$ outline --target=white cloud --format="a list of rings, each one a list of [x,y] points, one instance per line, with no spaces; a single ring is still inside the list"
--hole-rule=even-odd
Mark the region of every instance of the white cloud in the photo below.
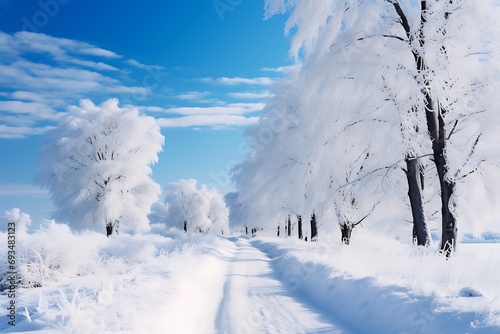
[[[205,107],[207,108],[199,107],[188,107],[172,108],[167,110],[168,113],[171,113],[183,115],[240,115],[259,110],[262,110],[262,108],[258,109],[247,108],[243,106],[226,106],[224,107]]]
[[[123,86],[119,80],[113,78],[94,71],[76,68],[61,68],[20,59],[10,64],[0,64],[0,71],[3,75],[0,78],[0,85],[6,87],[34,92],[50,96],[54,94],[68,98],[77,99],[84,97],[84,94],[91,94],[128,93],[145,94],[149,93],[149,89],[142,87],[133,87]]]
[[[141,111],[147,113],[149,112],[154,113],[165,113],[168,109],[160,107],[154,106],[135,106]],[[130,105],[126,105],[126,107],[135,107],[131,105]]]
[[[79,54],[86,55],[97,56],[107,58],[121,58],[121,56],[117,54],[112,51],[107,50],[95,47],[91,45],[86,43],[77,41],[78,46],[83,44],[83,47],[79,46],[77,50]],[[85,48],[85,43],[88,46],[86,47]]]
[[[248,116],[248,114],[262,111],[264,107],[264,103],[233,103],[222,106],[200,107],[187,107],[165,108],[152,106],[148,107],[143,106],[138,108],[143,112],[147,112],[159,114],[180,115],[182,117],[161,117],[157,119],[157,123],[163,128],[186,127],[208,127],[217,128],[233,126],[244,126],[256,123],[259,117],[257,116]]]
[[[259,117],[246,117],[239,115],[191,115],[193,116],[188,116],[176,118],[163,118],[157,119],[158,125],[164,128],[185,127],[200,127],[205,126],[216,127],[239,126],[244,126],[254,124],[257,122]]]
[[[185,100],[195,101],[204,100],[207,96],[211,95],[211,93],[207,91],[200,92],[198,91],[190,91],[192,92],[188,92],[180,94],[175,96],[175,98]]]
[[[43,134],[53,129],[53,126],[34,127],[20,126],[11,126],[0,124],[0,138],[7,139],[18,139],[25,138],[32,135],[38,135]]]
[[[4,112],[8,112],[14,114],[32,114],[35,118],[50,119],[54,119],[58,117],[56,111],[47,105],[42,103],[33,102],[11,101],[0,101],[0,111]]]
[[[240,85],[244,84],[245,85],[270,86],[274,82],[272,78],[266,77],[249,78],[237,77],[222,77],[216,78],[207,77],[199,80],[205,83],[212,83],[231,86]]]
[[[200,107],[178,107],[172,108],[150,107],[140,107],[139,109],[145,112],[149,112],[169,114],[178,115],[241,115],[254,112],[262,111],[264,104],[260,103],[235,103],[222,106]]]
[[[48,191],[42,189],[38,187],[28,184],[19,184],[0,182],[0,196],[39,196],[44,197],[49,195]]]
[[[293,65],[277,67],[273,68],[274,67],[265,67],[261,69],[261,70],[265,72],[282,73],[286,73],[300,69],[301,65],[302,64],[293,64]]]
[[[114,66],[109,61],[122,66],[121,56],[112,51],[103,49],[85,42],[64,38],[59,38],[43,34],[24,31],[13,34],[0,32],[0,117],[2,124],[0,131],[0,138],[23,138],[27,136],[45,133],[68,105],[76,104],[79,99],[88,97],[97,98],[121,97],[142,99],[150,95],[152,90],[145,85],[129,85],[123,82],[128,80],[128,73]],[[30,56],[36,53],[36,57]]]
[[[95,62],[86,60],[72,59],[70,62],[74,64],[80,65],[98,70],[114,71],[118,71],[119,69],[110,65],[106,64],[102,62]]]
[[[51,55],[56,59],[61,60],[66,60],[69,58],[69,54],[93,56],[111,59],[116,58],[121,58],[121,56],[112,51],[100,48],[88,43],[76,40],[55,37],[41,33],[37,33],[25,31],[21,31],[14,34],[11,39],[11,44],[19,50],[23,52],[30,52],[47,53]]]
[[[262,111],[265,106],[265,104],[263,103],[230,103],[232,104],[228,104],[228,106],[233,107],[240,107],[246,109],[248,113],[249,112]]]
[[[133,85],[124,82],[133,82],[129,74],[143,70],[149,73],[164,70],[162,66],[146,65],[134,59],[126,59],[114,52],[100,48],[89,43],[65,38],[59,38],[40,33],[22,32],[11,34],[0,32],[0,133],[0,138],[22,138],[47,132],[67,106],[77,103],[79,99],[89,97],[95,99],[114,97],[123,98],[125,103],[131,100],[144,100],[163,91],[161,86],[155,93],[145,82]],[[180,106],[171,107],[145,106],[139,108],[142,112],[169,115],[174,117],[160,118],[159,122],[163,127],[209,126],[213,127],[240,126],[256,123],[257,115],[265,106],[261,103],[227,103],[216,98],[223,96],[238,100],[253,102],[268,97],[269,93],[257,87],[248,92],[232,92],[188,91],[176,94],[170,91],[168,96],[181,102]],[[226,77],[210,78],[196,79],[206,83],[230,87],[242,85],[267,87],[273,83],[272,77]],[[38,57],[28,57],[27,54],[36,54]]]
[[[232,98],[239,99],[245,99],[249,100],[256,99],[264,99],[269,97],[272,95],[268,92],[266,91],[264,92],[238,92],[228,93],[227,95]]]
[[[38,93],[21,90],[17,91],[15,91],[9,94],[2,95],[11,99],[29,101],[41,103],[49,103],[59,105],[63,104],[63,100],[61,99],[50,99],[43,95]]]
[[[151,65],[147,65],[143,64],[138,61],[134,59],[128,59],[123,62],[129,65],[133,66],[140,69],[152,69],[163,70],[164,68],[163,66]]]

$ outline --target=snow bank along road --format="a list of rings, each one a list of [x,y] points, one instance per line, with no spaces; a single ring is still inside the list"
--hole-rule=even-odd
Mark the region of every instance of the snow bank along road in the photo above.
[[[383,262],[379,252],[372,256],[360,248],[339,247],[332,250],[331,244],[272,239],[250,239],[243,237],[220,238],[207,236],[181,236],[168,238],[157,235],[143,236],[123,236],[113,239],[102,236],[66,236],[73,245],[79,240],[86,243],[78,245],[78,257],[67,255],[68,245],[55,245],[59,267],[45,276],[42,287],[20,289],[17,301],[17,323],[15,327],[6,326],[8,298],[0,293],[0,332],[17,333],[131,333],[207,334],[322,333],[399,333],[500,333],[494,297],[498,275],[482,270],[481,282],[476,279],[458,281],[465,275],[457,276],[454,287],[446,287],[449,277],[442,280],[428,277],[430,272],[417,268],[418,275],[425,274],[421,281],[426,286],[435,280],[437,285],[428,291],[442,291],[441,295],[427,292],[417,293],[410,287],[419,285],[407,271],[404,278],[393,270],[412,259],[401,250],[395,250],[402,258]],[[458,265],[434,256],[436,264],[447,272]],[[39,255],[46,265],[50,261],[51,251]],[[474,262],[481,263],[481,258],[474,256]],[[422,261],[419,254],[414,261]]]

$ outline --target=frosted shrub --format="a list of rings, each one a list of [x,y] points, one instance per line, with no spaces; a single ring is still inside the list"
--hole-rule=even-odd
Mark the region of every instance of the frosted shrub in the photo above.
[[[21,285],[30,287],[43,286],[67,278],[71,278],[95,272],[99,266],[99,250],[106,241],[105,235],[92,232],[88,232],[81,235],[76,235],[71,232],[69,226],[64,224],[58,224],[53,221],[49,221],[40,230],[32,234],[27,234],[19,238],[17,246],[17,259],[18,273],[21,278]]]

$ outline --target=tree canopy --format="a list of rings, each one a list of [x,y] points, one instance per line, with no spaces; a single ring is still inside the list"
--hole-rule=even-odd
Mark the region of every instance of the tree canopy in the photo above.
[[[105,231],[105,226],[109,224],[116,229],[120,228],[127,231],[146,231],[150,228],[147,216],[151,206],[157,199],[160,193],[160,186],[151,179],[152,172],[150,165],[156,163],[164,141],[159,128],[152,117],[140,115],[137,109],[132,107],[120,108],[117,99],[110,99],[97,106],[91,100],[82,100],[79,106],[71,106],[61,120],[60,125],[49,134],[41,153],[41,162],[42,170],[37,179],[38,183],[49,190],[56,208],[54,216],[57,220],[69,223],[71,227],[78,230],[87,229]]]

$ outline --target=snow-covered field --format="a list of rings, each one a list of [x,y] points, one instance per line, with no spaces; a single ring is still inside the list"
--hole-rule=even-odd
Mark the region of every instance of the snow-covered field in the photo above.
[[[64,225],[50,223],[38,232],[18,235],[17,250],[17,265],[25,286],[16,288],[16,327],[8,326],[7,310],[9,299],[5,290],[0,296],[1,332],[76,333],[499,333],[500,326],[500,243],[463,243],[449,261],[438,255],[434,247],[421,249],[362,230],[357,231],[350,246],[342,246],[335,236],[323,236],[317,243],[308,243],[291,238],[273,238],[238,236],[219,237],[170,231],[147,235],[120,235],[109,238],[93,232],[74,234]],[[6,251],[2,248],[2,266],[6,263]],[[1,233],[0,238],[7,240],[6,233]]]

